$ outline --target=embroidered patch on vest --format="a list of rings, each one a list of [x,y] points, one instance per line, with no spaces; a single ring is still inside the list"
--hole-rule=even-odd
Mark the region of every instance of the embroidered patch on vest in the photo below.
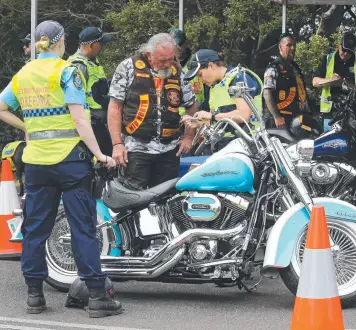
[[[175,76],[177,73],[177,69],[173,66],[171,66],[172,74]]]
[[[173,84],[168,84],[164,86],[166,87],[164,88],[169,89],[175,89],[179,90],[182,88],[180,86]]]
[[[80,74],[78,72],[74,72],[72,76],[74,86],[79,90],[83,89],[83,84]]]
[[[192,89],[195,94],[201,94],[203,92],[202,87],[200,82],[193,82],[192,84],[191,82]]]
[[[150,78],[150,75],[148,74],[136,72],[136,76],[138,77],[145,78]]]
[[[180,104],[180,96],[178,91],[174,90],[169,90],[167,94],[168,102],[174,106],[179,106]]]
[[[179,132],[179,128],[175,129],[164,129],[166,128],[162,129],[162,132],[161,137],[169,137],[173,135],[178,133]]]
[[[135,119],[129,124],[125,127],[126,131],[130,134],[133,134],[142,124],[146,116],[147,112],[149,108],[149,96],[150,95],[146,94],[144,95],[140,95],[140,103],[138,111],[136,114]]]
[[[178,84],[179,82],[179,80],[171,79],[167,79],[167,82],[170,83],[174,83]]]
[[[168,110],[172,112],[179,112],[179,108],[172,107],[168,107]]]
[[[137,60],[135,64],[136,68],[140,69],[144,69],[146,66],[146,64],[141,60]]]
[[[279,93],[279,100],[284,101],[286,97],[286,92],[284,90],[280,90]]]

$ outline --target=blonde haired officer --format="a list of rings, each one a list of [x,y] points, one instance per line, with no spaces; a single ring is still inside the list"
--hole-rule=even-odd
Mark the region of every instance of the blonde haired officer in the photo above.
[[[54,21],[44,21],[36,27],[36,47],[39,54],[38,59],[28,63],[15,75],[9,85],[0,95],[0,120],[27,132],[28,143],[24,151],[26,198],[25,217],[22,231],[24,238],[21,265],[28,289],[27,313],[40,313],[47,307],[43,292],[43,281],[48,275],[45,254],[45,244],[52,231],[61,197],[71,229],[72,247],[79,275],[85,282],[91,294],[88,309],[89,317],[102,317],[119,313],[122,305],[108,296],[105,289],[106,274],[101,271],[99,245],[96,235],[96,203],[90,192],[92,177],[92,166],[90,152],[101,162],[105,163],[108,168],[117,165],[111,157],[102,155],[89,122],[90,114],[85,102],[85,89],[82,82],[82,78],[77,69],[68,62],[61,59],[65,51],[64,30],[60,24]],[[24,119],[24,123],[8,111],[9,106],[15,110],[21,107]]]

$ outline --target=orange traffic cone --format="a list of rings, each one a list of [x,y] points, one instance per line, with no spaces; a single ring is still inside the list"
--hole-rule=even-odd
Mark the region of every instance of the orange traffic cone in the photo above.
[[[21,243],[12,243],[8,241],[12,236],[12,234],[16,231],[19,221],[12,214],[14,209],[19,209],[20,205],[13,174],[9,160],[3,160],[2,164],[2,168],[0,190],[0,257],[12,257],[19,256],[22,251],[22,247]]]
[[[291,325],[291,330],[345,330],[340,299],[337,286],[336,276],[330,244],[326,218],[324,207],[320,206],[315,206],[312,210],[311,220],[309,226],[300,277]]]

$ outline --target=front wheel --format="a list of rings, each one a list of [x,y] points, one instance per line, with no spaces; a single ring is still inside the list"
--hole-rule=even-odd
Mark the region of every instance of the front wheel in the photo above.
[[[60,205],[54,227],[50,236],[46,243],[46,258],[48,270],[48,277],[46,281],[49,285],[62,292],[68,292],[70,286],[77,277],[77,268],[71,247],[71,245],[65,242],[61,242],[60,238],[61,236],[70,234],[70,228],[63,206]],[[106,227],[96,233],[100,243],[100,250],[102,255],[108,255],[110,248],[110,246]],[[102,222],[102,221],[98,214],[98,222]]]
[[[332,249],[333,257],[336,270],[336,274],[339,293],[342,305],[344,308],[349,307],[356,303],[356,236],[353,230],[345,223],[333,221],[328,221],[329,234],[335,245]],[[292,257],[290,266],[279,271],[283,281],[292,294],[296,295],[304,252],[306,243],[306,239],[308,227],[306,226],[301,232],[298,238]]]

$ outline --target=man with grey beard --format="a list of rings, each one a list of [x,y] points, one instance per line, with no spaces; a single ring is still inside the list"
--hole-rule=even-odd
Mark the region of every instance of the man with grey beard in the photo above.
[[[178,176],[179,172],[180,155],[187,153],[190,149],[194,135],[194,130],[182,131],[180,123],[179,107],[185,107],[187,114],[192,115],[199,110],[195,95],[189,83],[184,80],[184,75],[179,64],[175,62],[175,43],[172,37],[165,32],[152,36],[136,55],[121,62],[118,66],[113,77],[109,94],[111,98],[108,110],[108,124],[113,146],[113,157],[123,169],[121,179],[129,188],[138,189],[145,189],[156,185]]]

